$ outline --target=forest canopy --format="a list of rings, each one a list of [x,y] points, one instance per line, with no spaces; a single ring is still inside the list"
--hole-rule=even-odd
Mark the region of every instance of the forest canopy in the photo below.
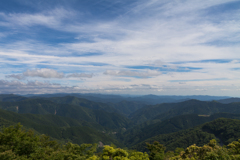
[[[117,148],[113,145],[106,145],[101,149],[97,148],[97,144],[81,144],[81,145],[70,143],[62,144],[56,141],[45,135],[37,135],[31,130],[24,130],[20,124],[15,125],[6,128],[4,127],[0,133],[0,159],[5,160],[11,159],[30,160],[36,159],[57,160],[181,160],[185,159],[188,160],[223,159],[240,159],[240,140],[234,141],[226,146],[222,146],[218,145],[216,139],[210,140],[209,143],[204,145],[200,147],[194,144],[188,147],[184,150],[183,148],[176,148],[175,151],[166,151],[163,145],[156,141],[153,144],[147,143],[148,153],[145,153],[137,151],[119,148]]]

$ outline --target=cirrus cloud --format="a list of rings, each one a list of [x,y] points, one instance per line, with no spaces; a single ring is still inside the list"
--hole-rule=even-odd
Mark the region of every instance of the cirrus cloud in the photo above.
[[[12,78],[20,80],[26,79],[24,78],[29,77],[33,77],[48,78],[55,78],[59,79],[66,78],[92,78],[93,76],[93,74],[81,73],[75,73],[67,74],[67,75],[61,72],[59,72],[53,69],[43,68],[39,69],[28,70],[22,73],[18,74],[16,74],[6,75],[6,78]]]
[[[74,74],[69,74],[65,77],[71,78],[69,77],[78,78],[92,78],[93,76],[93,74],[79,73],[72,73]]]
[[[117,76],[122,76],[137,77],[146,78],[153,77],[161,75],[161,72],[160,72],[156,70],[148,70],[144,72],[133,71],[127,70],[107,70],[103,73],[106,75]]]
[[[12,1],[7,10],[0,4],[0,65],[2,69],[0,73],[0,78],[9,78],[23,81],[32,80],[46,80],[59,83],[64,86],[75,86],[74,89],[83,87],[90,88],[92,92],[99,92],[99,88],[110,93],[128,88],[127,93],[139,93],[139,89],[144,94],[222,94],[217,90],[210,90],[210,86],[217,84],[219,88],[227,88],[232,85],[239,88],[239,70],[240,66],[239,59],[240,44],[239,9],[240,2],[235,0],[195,1],[188,0],[180,1],[155,0],[111,1],[106,0],[100,1],[95,0],[91,1],[57,1],[52,5],[48,2],[39,0],[38,4],[31,2],[32,6],[28,7],[30,2]],[[161,86],[173,86],[176,90],[166,93]],[[140,84],[157,85],[156,89],[144,87]],[[239,92],[231,91],[232,95],[238,96]],[[136,89],[130,85],[140,85]],[[207,88],[207,93],[200,92]],[[190,88],[187,93],[184,87]],[[86,78],[88,81],[78,81]],[[134,88],[138,91],[133,92]]]
[[[62,78],[64,77],[64,73],[57,72],[56,70],[45,68],[40,69],[28,70],[22,74],[24,75],[22,76],[31,77],[35,77],[50,78]]]

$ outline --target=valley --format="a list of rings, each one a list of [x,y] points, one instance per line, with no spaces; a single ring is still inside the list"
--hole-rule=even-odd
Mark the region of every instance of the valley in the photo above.
[[[115,96],[112,101],[104,95],[99,96],[95,95],[82,97],[74,95],[59,96],[59,97],[43,95],[39,96],[26,97],[18,95],[0,95],[0,127],[13,125],[20,123],[27,129],[32,129],[38,134],[45,134],[62,143],[71,142],[81,145],[83,143],[101,143],[105,145],[113,144],[119,147],[126,147],[140,151],[146,151],[146,142],[151,143],[157,141],[166,146],[166,150],[173,150],[178,147],[185,148],[193,144],[201,145],[205,144],[212,139],[216,139],[225,145],[240,138],[240,132],[238,129],[240,125],[240,104],[239,99],[230,99],[203,101],[193,99],[181,100],[177,100],[169,96],[168,100],[172,99],[171,103],[150,104],[148,101],[140,102],[136,96],[134,99],[137,101],[132,101],[133,98],[119,97]],[[152,99],[157,99],[155,95]],[[132,99],[129,101],[126,99]]]

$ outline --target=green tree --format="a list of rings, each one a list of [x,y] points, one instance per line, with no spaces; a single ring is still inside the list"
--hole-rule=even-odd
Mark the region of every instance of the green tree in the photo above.
[[[150,151],[149,155],[149,159],[152,160],[163,160],[164,158],[164,153],[166,148],[161,144],[158,144],[160,143],[156,141],[152,144],[146,143],[147,145],[148,150]]]

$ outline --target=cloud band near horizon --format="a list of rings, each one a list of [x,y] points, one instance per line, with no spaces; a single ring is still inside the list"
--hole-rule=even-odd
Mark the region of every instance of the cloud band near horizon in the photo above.
[[[127,93],[182,95],[216,95],[239,96],[240,64],[240,29],[240,25],[240,2],[235,0],[195,1],[179,1],[155,0],[111,1],[107,0],[95,1],[76,1],[70,0],[66,2],[53,0],[52,3],[40,0],[37,6],[33,1],[14,0],[8,1],[4,0],[0,6],[0,62],[1,68],[0,77],[2,88],[2,93],[7,93],[7,86],[12,93],[25,93],[25,91],[15,89],[12,85],[17,84],[24,88],[30,93],[58,93],[65,89],[66,92],[83,92],[123,94]],[[45,89],[33,89],[33,82],[46,85]],[[51,84],[58,84],[57,87]],[[142,87],[147,85],[151,87]]]

